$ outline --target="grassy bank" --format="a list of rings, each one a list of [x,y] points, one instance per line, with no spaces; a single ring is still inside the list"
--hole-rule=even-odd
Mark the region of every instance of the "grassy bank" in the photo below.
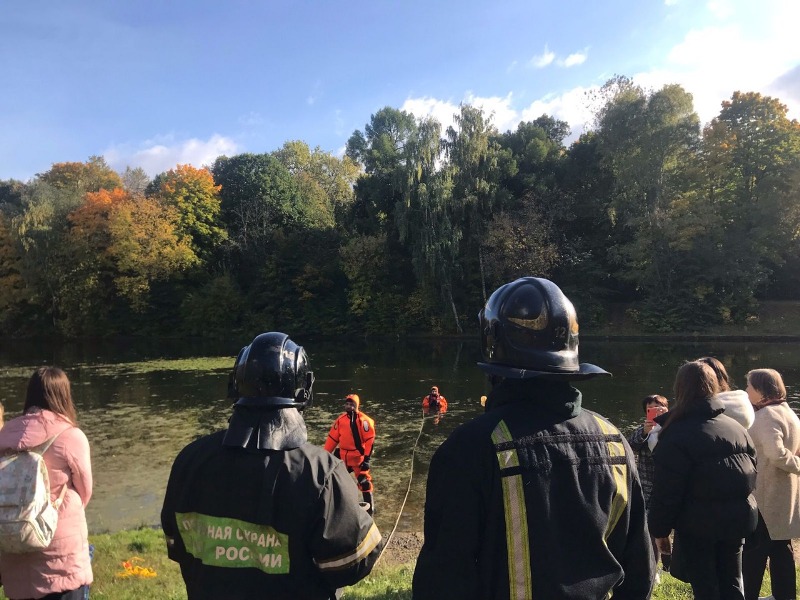
[[[90,540],[95,546],[94,571],[95,581],[91,591],[91,599],[126,600],[177,600],[187,598],[177,564],[168,560],[161,532],[148,528],[90,536]],[[371,575],[357,585],[347,589],[344,595],[345,600],[410,600],[413,562],[399,565],[391,561],[382,560]],[[665,575],[653,595],[653,600],[690,600],[692,596],[688,585]],[[767,576],[762,596],[769,589]]]

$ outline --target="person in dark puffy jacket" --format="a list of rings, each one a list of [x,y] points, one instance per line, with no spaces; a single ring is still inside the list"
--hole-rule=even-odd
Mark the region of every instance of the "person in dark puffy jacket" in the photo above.
[[[654,483],[649,506],[648,521],[651,534],[656,538],[662,551],[669,550],[669,534],[674,530],[680,542],[680,552],[695,599],[743,600],[744,596],[742,581],[742,540],[754,530],[757,522],[757,510],[753,494],[756,477],[756,452],[752,441],[746,430],[735,420],[723,414],[724,406],[715,396],[720,390],[714,370],[702,361],[684,363],[676,375],[674,409],[655,419],[662,427],[654,454]]]

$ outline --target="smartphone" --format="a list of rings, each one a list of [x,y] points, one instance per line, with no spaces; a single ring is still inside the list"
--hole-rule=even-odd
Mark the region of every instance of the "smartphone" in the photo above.
[[[647,407],[646,412],[646,420],[650,422],[654,421],[655,417],[668,411],[667,409],[661,406],[654,406],[650,407]]]

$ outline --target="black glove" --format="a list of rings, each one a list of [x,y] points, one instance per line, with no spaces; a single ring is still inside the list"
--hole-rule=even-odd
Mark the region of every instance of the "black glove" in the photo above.
[[[362,462],[359,467],[360,470],[365,471],[369,470],[370,468],[370,458],[369,456],[365,456]]]

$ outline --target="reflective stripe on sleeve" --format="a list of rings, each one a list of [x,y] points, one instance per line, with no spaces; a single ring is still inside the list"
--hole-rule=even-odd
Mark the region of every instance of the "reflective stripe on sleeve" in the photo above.
[[[355,550],[344,555],[328,559],[320,560],[314,560],[320,570],[327,571],[343,570],[350,567],[370,554],[381,541],[382,537],[376,525],[373,524],[365,537]]]
[[[504,470],[513,467],[520,467],[516,448],[500,449],[501,444],[514,441],[505,422],[501,421],[494,429],[492,437],[500,470],[503,494],[509,573],[510,600],[523,600],[532,598],[531,568],[526,507],[524,493],[524,484],[521,474],[503,475]]]
[[[613,464],[609,465],[615,485],[615,491],[609,515],[609,519],[604,536],[606,543],[616,527],[628,504],[628,471],[627,464]],[[594,416],[604,434],[615,436],[619,441],[607,440],[606,445],[610,457],[625,457],[625,451],[620,432],[612,425],[597,415]]]

